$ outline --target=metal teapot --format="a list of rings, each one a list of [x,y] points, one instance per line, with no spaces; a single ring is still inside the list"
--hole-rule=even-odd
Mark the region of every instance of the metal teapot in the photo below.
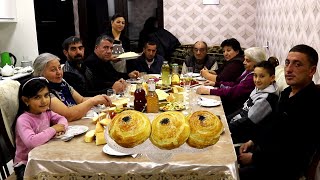
[[[16,57],[11,53],[9,52],[2,52],[1,55],[1,62],[0,66],[3,67],[6,65],[11,65],[15,66],[17,61]]]

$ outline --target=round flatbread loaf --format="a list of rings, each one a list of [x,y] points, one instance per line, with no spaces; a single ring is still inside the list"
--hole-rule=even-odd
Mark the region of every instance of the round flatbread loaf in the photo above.
[[[207,147],[214,144],[218,142],[220,135],[223,131],[223,125],[221,121],[217,116],[212,113],[208,111],[197,111],[187,117],[190,127],[190,135],[186,143],[192,147],[199,148],[199,149]]]
[[[178,147],[185,143],[189,136],[190,132],[190,128],[186,120],[184,115],[180,112],[176,111],[170,111],[161,113],[153,120],[152,125],[152,131],[150,137],[150,139],[153,144],[161,149],[173,149]]]
[[[140,144],[147,140],[150,135],[151,131],[151,125],[150,121],[146,115],[138,111],[132,110],[126,110],[115,116],[112,120],[109,126],[109,134],[112,139],[118,144],[123,147],[127,148],[131,148]]]

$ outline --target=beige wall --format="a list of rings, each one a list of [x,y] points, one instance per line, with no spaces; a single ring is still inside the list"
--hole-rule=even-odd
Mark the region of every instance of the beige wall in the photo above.
[[[257,39],[257,45],[263,45],[267,41],[269,41],[269,54],[272,55],[277,56],[281,62],[283,64],[289,50],[295,45],[303,43],[314,47],[320,55],[320,0],[307,0],[309,1],[301,0],[257,0],[257,27],[256,31]],[[316,83],[320,83],[320,63],[318,63],[317,73],[314,78]]]
[[[269,44],[268,55],[278,56],[282,65],[290,48],[295,45],[302,43],[307,44],[315,48],[320,55],[320,0],[281,0],[220,0],[220,5],[203,5],[201,0],[197,1],[191,0],[164,0],[164,20],[165,28],[171,32],[184,44],[194,43],[197,40],[205,40],[209,45],[216,44],[220,44],[224,39],[232,37],[237,38],[243,47],[260,46],[266,46],[268,40]],[[314,79],[316,83],[320,83],[320,62]]]
[[[256,42],[256,19],[255,21],[256,13],[256,0],[220,0],[220,5],[203,5],[201,0],[196,1],[194,0],[164,0],[164,20],[165,28],[175,35],[179,39],[181,43],[186,44],[193,43],[198,40],[204,40],[210,45],[219,44],[226,38],[234,37],[239,40],[240,44],[244,47],[254,46]]]
[[[21,59],[22,61],[22,56],[28,56],[30,60],[34,60],[38,55],[38,48],[36,30],[33,0],[16,0],[17,16],[17,23],[3,23],[5,22],[0,23],[0,52],[7,51],[12,52],[16,56],[18,60],[17,65],[20,65]]]

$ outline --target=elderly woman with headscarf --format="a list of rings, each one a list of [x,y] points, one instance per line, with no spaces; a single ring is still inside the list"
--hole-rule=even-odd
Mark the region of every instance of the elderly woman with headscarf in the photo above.
[[[41,76],[46,78],[49,82],[49,86],[51,90],[51,104],[50,109],[55,112],[66,117],[68,121],[72,121],[80,119],[93,107],[100,104],[103,104],[107,106],[111,105],[111,101],[108,96],[104,95],[99,95],[92,97],[83,97],[66,82],[63,78],[63,72],[61,68],[60,59],[56,56],[52,54],[48,53],[43,53],[38,56],[35,60],[33,64],[34,71],[32,76]]]
[[[210,89],[202,86],[197,89],[197,94],[207,94],[220,96],[221,98],[225,113],[227,115],[242,107],[242,105],[248,98],[251,92],[255,87],[253,80],[253,72],[255,64],[262,61],[266,61],[266,55],[264,49],[259,47],[252,47],[245,50],[244,53],[245,56],[243,64],[245,69],[241,76],[240,76],[233,82],[220,81],[218,82],[213,82],[210,84],[218,88]]]

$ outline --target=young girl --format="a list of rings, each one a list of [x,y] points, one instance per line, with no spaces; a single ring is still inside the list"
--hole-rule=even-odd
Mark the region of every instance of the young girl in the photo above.
[[[48,109],[51,102],[47,79],[40,77],[36,77],[28,80],[25,83],[20,85],[19,94],[19,109],[15,126],[15,137],[16,149],[14,161],[14,169],[17,179],[23,179],[25,169],[28,159],[28,153],[34,148],[43,144],[47,142],[56,135],[63,134],[68,126],[67,119],[64,117]]]

